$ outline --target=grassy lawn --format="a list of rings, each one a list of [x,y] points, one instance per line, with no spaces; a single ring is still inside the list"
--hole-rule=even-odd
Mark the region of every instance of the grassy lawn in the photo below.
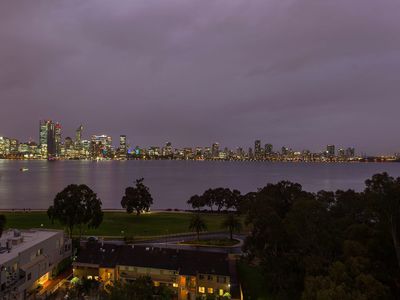
[[[244,294],[244,300],[270,300],[274,298],[268,296],[268,292],[266,288],[265,279],[259,267],[251,266],[243,262],[238,262],[238,271]]]
[[[124,235],[128,237],[146,236],[150,236],[181,233],[189,232],[188,226],[192,215],[189,213],[159,212],[141,215],[140,216],[130,215],[124,212],[105,212],[102,225],[98,229],[92,230],[86,230],[83,235],[110,236],[119,236]],[[38,228],[43,224],[43,228],[62,229],[59,224],[52,224],[48,218],[46,212],[1,212],[7,217],[7,228],[15,228],[19,229]],[[221,224],[225,216],[217,214],[203,214],[206,223],[209,231],[221,231]],[[124,230],[124,234],[120,233]]]
[[[222,247],[233,246],[239,243],[239,241],[234,239],[235,240],[225,239],[200,239],[201,240],[197,241],[198,240],[186,241],[181,244],[199,245],[208,246],[217,246]]]

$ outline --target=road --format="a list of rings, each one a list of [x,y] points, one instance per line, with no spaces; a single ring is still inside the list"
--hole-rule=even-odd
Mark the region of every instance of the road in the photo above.
[[[183,245],[179,243],[187,241],[192,241],[197,239],[197,235],[193,234],[194,235],[189,235],[168,237],[160,238],[152,240],[146,240],[148,241],[133,243],[137,245],[142,245],[152,247],[157,247],[175,249],[200,250],[210,252],[219,252],[233,254],[238,254],[242,253],[241,247],[242,248],[245,235],[234,235],[233,238],[241,241],[237,245],[230,247],[223,247],[201,246]],[[220,239],[229,238],[229,235],[225,233],[208,233],[200,235],[202,239]]]

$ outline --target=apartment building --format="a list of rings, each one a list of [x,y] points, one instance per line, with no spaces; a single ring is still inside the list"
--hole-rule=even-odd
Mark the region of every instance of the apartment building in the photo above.
[[[51,278],[55,269],[61,261],[71,256],[71,244],[70,239],[66,238],[63,231],[36,229],[29,230],[9,230],[3,233],[0,239],[0,300],[13,299],[19,300],[31,298]]]
[[[105,286],[116,281],[132,281],[142,276],[150,276],[155,286],[164,285],[174,290],[177,299],[193,300],[199,297],[204,298],[211,294],[222,298],[240,299],[240,290],[236,280],[232,278],[231,263],[227,254],[221,253],[161,248],[149,247],[134,245],[122,245],[94,243],[89,243],[80,252],[74,264],[74,276],[80,278],[94,279],[102,282]]]

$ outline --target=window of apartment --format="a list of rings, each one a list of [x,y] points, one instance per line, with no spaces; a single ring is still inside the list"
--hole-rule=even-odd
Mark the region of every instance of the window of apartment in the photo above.
[[[199,288],[198,287],[199,293],[203,293],[204,295],[205,291],[205,287],[200,287]]]
[[[209,294],[213,294],[214,293],[214,289],[212,288],[208,288],[207,291]]]
[[[92,280],[94,278],[91,276],[87,276],[88,281],[89,280]]]
[[[219,289],[219,296],[223,296],[224,294],[224,290],[223,289]]]
[[[209,275],[208,274],[208,279],[207,277],[208,281],[212,281],[213,280],[213,276]]]
[[[178,287],[178,283],[173,283],[173,287],[176,288]]]
[[[226,283],[227,282],[227,278],[222,276],[219,276],[217,279],[218,282],[221,283]]]
[[[199,277],[200,280],[203,280],[204,279],[204,275],[200,274]]]

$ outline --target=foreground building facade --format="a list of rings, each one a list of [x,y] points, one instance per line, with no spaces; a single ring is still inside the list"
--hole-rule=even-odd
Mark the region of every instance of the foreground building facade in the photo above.
[[[71,257],[71,244],[70,239],[66,238],[63,231],[37,229],[23,231],[15,230],[9,230],[3,233],[0,239],[0,299],[14,299],[18,300],[23,299],[30,299],[51,278],[58,265],[65,259]]]
[[[172,289],[175,293],[177,299],[193,300],[199,297],[206,298],[209,294],[221,297],[226,296],[230,299],[240,299],[240,290],[232,276],[229,257],[227,254],[220,253],[158,248],[139,246],[89,243],[81,251],[74,264],[74,277],[99,280],[104,286],[111,285],[116,281],[126,282],[133,281],[142,276],[150,276],[155,286],[164,285]]]

